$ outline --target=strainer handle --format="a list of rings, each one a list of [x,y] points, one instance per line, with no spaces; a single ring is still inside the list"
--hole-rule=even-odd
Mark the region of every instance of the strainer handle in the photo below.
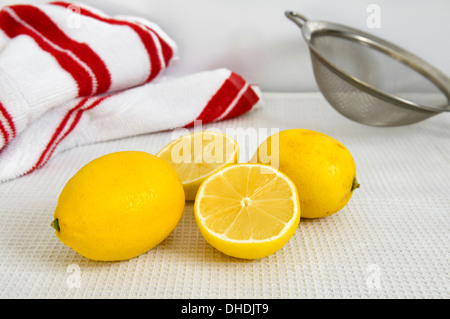
[[[287,17],[295,23],[301,28],[308,20],[306,17],[294,11],[286,11],[285,14]]]

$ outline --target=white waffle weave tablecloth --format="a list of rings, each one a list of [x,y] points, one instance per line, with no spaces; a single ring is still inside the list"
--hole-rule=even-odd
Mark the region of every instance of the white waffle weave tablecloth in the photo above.
[[[313,220],[302,220],[293,238],[277,253],[259,260],[245,261],[226,256],[205,242],[195,223],[192,204],[187,205],[182,220],[172,234],[157,247],[134,259],[120,262],[95,262],[82,257],[57,239],[50,225],[59,194],[70,177],[87,162],[106,153],[123,150],[140,150],[155,153],[171,140],[172,132],[145,135],[75,148],[57,155],[44,167],[24,177],[0,184],[0,298],[283,298],[449,298],[450,170],[450,114],[441,114],[417,124],[392,128],[375,128],[355,123],[338,114],[324,99],[320,93],[263,93],[264,107],[242,117],[203,127],[203,129],[234,130],[242,149],[241,162],[249,160],[257,146],[253,133],[260,139],[277,130],[296,128],[306,128],[323,132],[341,141],[354,154],[360,187],[343,210],[329,217]]]

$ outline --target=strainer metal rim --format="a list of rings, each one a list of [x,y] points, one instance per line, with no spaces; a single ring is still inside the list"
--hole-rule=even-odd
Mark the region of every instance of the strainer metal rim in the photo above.
[[[300,27],[303,36],[309,48],[321,61],[326,66],[334,73],[344,80],[370,94],[401,107],[407,108],[416,111],[420,110],[435,113],[450,112],[450,79],[444,74],[436,68],[417,56],[402,48],[390,42],[360,30],[340,24],[326,21],[311,21],[304,16],[294,11],[286,11],[285,15]],[[419,104],[383,91],[351,75],[347,72],[332,63],[316,50],[312,41],[312,36],[314,33],[333,34],[333,36],[338,36],[361,43],[372,47],[404,64],[419,73],[430,81],[444,94],[447,99],[447,104],[443,106],[437,107]]]

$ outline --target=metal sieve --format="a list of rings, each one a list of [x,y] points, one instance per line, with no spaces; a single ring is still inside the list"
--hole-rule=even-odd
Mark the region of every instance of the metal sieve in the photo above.
[[[303,37],[308,44],[315,78],[318,86],[327,101],[340,113],[350,119],[360,123],[375,126],[396,126],[410,124],[418,122],[440,113],[450,111],[450,79],[443,73],[420,58],[393,44],[382,39],[356,29],[339,24],[323,21],[312,21],[300,14],[292,11],[286,11],[286,16],[301,28]]]

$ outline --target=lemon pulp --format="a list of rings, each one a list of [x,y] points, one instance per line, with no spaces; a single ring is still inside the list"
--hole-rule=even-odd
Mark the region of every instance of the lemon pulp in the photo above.
[[[174,168],[181,180],[185,191],[186,200],[194,200],[200,185],[204,179],[220,169],[228,165],[238,161],[239,153],[239,148],[237,142],[228,135],[211,131],[204,131],[200,132],[195,132],[181,137],[171,142],[157,153],[158,157],[165,160]]]
[[[207,241],[214,247],[228,255],[241,258],[252,259],[261,258],[274,253],[286,244],[295,232],[300,220],[300,208],[298,194],[294,184],[287,176],[270,166],[258,164],[236,164],[222,169],[205,180],[199,188],[194,208],[196,220],[200,230]]]

